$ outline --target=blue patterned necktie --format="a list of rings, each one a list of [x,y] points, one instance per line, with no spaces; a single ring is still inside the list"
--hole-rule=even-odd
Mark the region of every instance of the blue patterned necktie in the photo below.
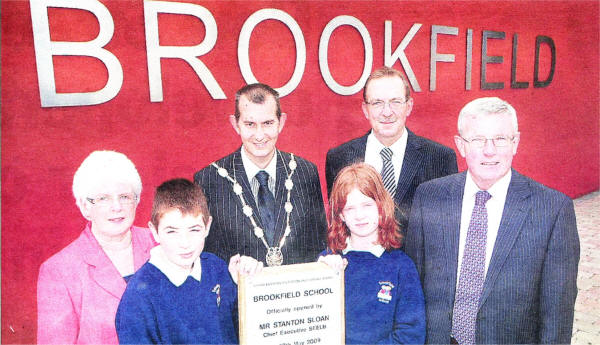
[[[258,196],[257,195],[259,212],[264,229],[265,238],[270,246],[273,246],[275,222],[275,199],[268,187],[269,174],[265,171],[261,169],[255,176],[259,183]]]
[[[381,173],[382,178],[385,189],[389,192],[393,199],[396,189],[396,184],[394,171],[394,167],[391,160],[392,159],[393,151],[388,147],[386,147],[379,152],[382,158],[383,163],[383,167]]]
[[[461,265],[459,282],[455,297],[452,321],[452,335],[460,345],[466,345],[475,344],[476,319],[478,310],[479,301],[483,288],[485,273],[486,245],[487,233],[487,210],[485,204],[492,196],[486,191],[479,191],[476,195],[475,205],[471,216]]]

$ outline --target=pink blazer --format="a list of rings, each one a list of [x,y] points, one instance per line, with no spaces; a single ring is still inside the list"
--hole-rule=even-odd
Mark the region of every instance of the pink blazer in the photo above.
[[[37,340],[38,344],[83,344],[87,343],[100,344],[119,344],[115,328],[115,315],[121,297],[126,287],[125,281],[100,246],[91,232],[91,226],[89,223],[78,238],[59,252],[51,257],[41,265],[37,288],[38,323]],[[139,269],[149,258],[150,249],[155,245],[150,229],[131,227],[135,270]]]

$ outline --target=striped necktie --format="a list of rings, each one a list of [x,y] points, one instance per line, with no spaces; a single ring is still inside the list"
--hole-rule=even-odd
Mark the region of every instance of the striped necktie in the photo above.
[[[394,171],[394,167],[391,160],[392,159],[393,151],[388,147],[384,147],[380,152],[382,159],[383,163],[383,167],[381,172],[381,176],[383,181],[384,186],[388,191],[393,199],[396,189],[396,184]]]

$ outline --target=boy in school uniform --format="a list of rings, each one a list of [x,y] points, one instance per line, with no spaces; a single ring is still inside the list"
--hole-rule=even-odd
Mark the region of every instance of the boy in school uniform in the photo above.
[[[163,183],[157,188],[149,225],[159,245],[151,250],[149,261],[132,277],[120,302],[116,317],[116,326],[119,342],[129,344],[172,343],[232,344],[239,342],[234,322],[237,311],[237,273],[249,275],[262,270],[262,264],[251,258],[237,255],[231,258],[229,266],[221,259],[210,253],[202,252],[212,221],[202,189],[187,179],[175,179]]]

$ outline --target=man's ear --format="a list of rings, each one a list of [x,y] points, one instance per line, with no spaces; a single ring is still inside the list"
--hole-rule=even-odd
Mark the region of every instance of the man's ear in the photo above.
[[[281,113],[279,120],[279,126],[278,131],[280,134],[284,126],[287,119],[287,114],[285,113]]]
[[[411,97],[407,100],[406,105],[406,117],[409,117],[412,111],[412,110],[414,103],[413,98]]]
[[[513,154],[514,156],[517,152],[517,150],[520,140],[520,132],[516,132],[516,133],[513,138],[513,146],[512,151],[513,149]]]
[[[362,110],[364,115],[367,120],[369,119],[368,110],[368,104],[363,101],[362,104]]]
[[[238,135],[240,134],[240,132],[238,122],[235,116],[236,115],[229,115],[229,120],[232,126]]]
[[[154,227],[153,223],[152,222],[148,222],[148,226],[154,238],[156,243],[160,243],[160,240],[158,234],[158,229]]]
[[[460,154],[463,158],[466,156],[465,146],[465,142],[459,135],[455,135],[454,138],[455,144]]]

